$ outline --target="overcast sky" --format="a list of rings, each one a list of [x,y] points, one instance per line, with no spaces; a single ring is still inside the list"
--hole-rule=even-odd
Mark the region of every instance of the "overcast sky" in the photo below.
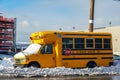
[[[87,30],[89,26],[89,14],[90,0],[0,0],[0,13],[4,13],[2,14],[4,17],[13,18],[17,18],[17,42],[20,41],[24,42],[25,41],[29,41],[29,38],[30,34],[36,31],[53,30],[59,30],[61,27],[63,31],[72,31],[74,26],[76,31]],[[112,26],[120,26],[120,1],[108,0],[95,0],[95,22],[94,26],[95,28],[100,27],[109,27],[109,23],[110,21],[112,22]]]

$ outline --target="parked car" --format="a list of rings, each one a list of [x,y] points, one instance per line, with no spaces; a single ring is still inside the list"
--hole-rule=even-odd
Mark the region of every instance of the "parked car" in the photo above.
[[[113,65],[115,65],[120,64],[120,55],[114,55],[113,59],[114,61]]]
[[[10,52],[6,50],[0,50],[0,61],[4,59],[5,58],[11,58],[16,54],[14,52],[10,51]]]

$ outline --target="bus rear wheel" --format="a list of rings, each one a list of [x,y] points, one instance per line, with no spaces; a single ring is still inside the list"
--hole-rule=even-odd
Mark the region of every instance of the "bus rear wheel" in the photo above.
[[[87,65],[88,68],[93,68],[97,66],[95,62],[89,62]]]

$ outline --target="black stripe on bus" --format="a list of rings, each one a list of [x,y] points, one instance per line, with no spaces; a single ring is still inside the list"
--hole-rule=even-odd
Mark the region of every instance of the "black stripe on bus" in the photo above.
[[[102,59],[113,59],[113,57],[102,57]]]
[[[98,59],[95,57],[91,57],[93,58],[62,58],[62,60],[81,60],[92,59]]]
[[[69,55],[112,55],[114,53],[75,53],[73,54],[73,53]],[[66,55],[64,53],[61,55]]]
[[[86,48],[77,49],[69,48],[72,50],[112,50],[112,48],[102,48],[104,49],[100,48],[98,49],[96,48],[92,48],[94,49],[90,48],[92,49]],[[63,48],[63,50],[64,50],[64,49]]]

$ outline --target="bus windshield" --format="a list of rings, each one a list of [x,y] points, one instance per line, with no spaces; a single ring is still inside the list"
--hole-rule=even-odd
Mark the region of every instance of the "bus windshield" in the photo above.
[[[30,44],[23,52],[30,54],[36,54],[41,47],[41,45],[39,44]]]

